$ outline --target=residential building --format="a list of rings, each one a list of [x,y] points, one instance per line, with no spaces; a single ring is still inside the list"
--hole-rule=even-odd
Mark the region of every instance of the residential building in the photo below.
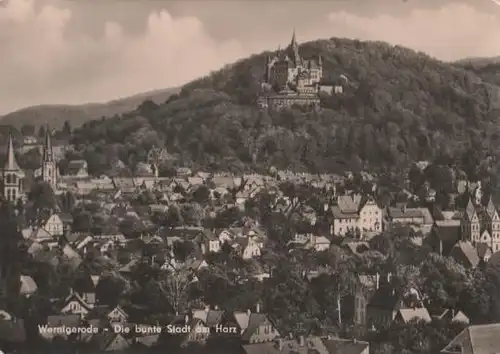
[[[377,204],[374,199],[370,197],[364,198],[359,195],[345,195],[338,197],[336,205],[331,206],[331,215],[332,219],[330,227],[330,233],[334,236],[345,236],[348,232],[357,233],[362,237],[382,232],[383,211]]]

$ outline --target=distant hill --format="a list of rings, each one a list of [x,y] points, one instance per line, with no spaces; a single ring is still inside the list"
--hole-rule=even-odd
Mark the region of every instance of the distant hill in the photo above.
[[[473,72],[478,76],[485,81],[496,85],[500,85],[500,57],[493,57],[489,58],[480,58],[464,59],[456,62],[455,65],[457,66]]]
[[[78,105],[43,105],[24,108],[5,115],[0,118],[0,124],[5,125],[10,125],[19,128],[26,124],[31,124],[37,126],[42,125],[46,123],[55,128],[60,128],[66,120],[70,121],[72,127],[78,127],[88,121],[105,117],[111,117],[117,114],[121,114],[135,109],[141,103],[145,100],[149,99],[158,104],[165,102],[172,94],[179,92],[180,88],[168,88],[170,89],[157,90],[139,94],[125,98],[111,101],[106,103],[93,103]]]
[[[500,138],[499,87],[483,79],[472,71],[455,64],[446,63],[409,49],[384,43],[332,38],[303,44],[299,50],[304,57],[321,54],[323,60],[324,76],[346,75],[354,88],[342,95],[323,96],[321,112],[308,112],[298,108],[275,113],[260,112],[255,103],[268,52],[249,57],[184,86],[180,93],[157,107],[150,106],[138,111],[131,111],[119,119],[111,119],[86,125],[76,132],[74,142],[89,161],[89,169],[96,173],[102,172],[115,159],[127,157],[131,162],[144,160],[148,149],[153,144],[164,144],[169,153],[177,154],[182,164],[208,169],[254,170],[271,166],[284,169],[330,172],[343,168],[356,169],[367,167],[388,171],[399,170],[413,161],[444,158],[458,161],[483,158],[485,153],[498,154]],[[470,156],[470,151],[478,152]]]

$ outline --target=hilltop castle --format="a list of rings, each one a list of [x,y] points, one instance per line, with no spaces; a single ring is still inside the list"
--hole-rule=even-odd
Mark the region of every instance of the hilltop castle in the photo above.
[[[285,50],[278,50],[276,56],[267,58],[265,77],[262,83],[262,93],[257,102],[261,108],[271,108],[278,109],[288,107],[294,105],[318,107],[320,103],[319,92],[322,91],[323,67],[321,55],[305,59],[300,55],[299,48],[294,31],[291,42]],[[331,91],[330,87],[324,91]]]

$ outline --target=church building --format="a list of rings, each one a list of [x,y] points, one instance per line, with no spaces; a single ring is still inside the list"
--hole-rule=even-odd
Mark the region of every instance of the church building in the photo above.
[[[25,175],[24,171],[20,168],[16,160],[14,151],[12,134],[9,133],[7,149],[7,159],[4,167],[2,171],[2,189],[4,198],[8,201],[12,202],[16,202],[20,198],[24,197],[24,181]]]

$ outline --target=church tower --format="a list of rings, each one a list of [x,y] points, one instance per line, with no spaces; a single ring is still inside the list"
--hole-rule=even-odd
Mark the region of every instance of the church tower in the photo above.
[[[17,162],[15,158],[12,135],[9,133],[7,149],[7,159],[6,163],[2,172],[2,182],[3,195],[5,199],[12,202],[16,201],[23,196],[23,184],[25,176],[24,171],[22,171]]]
[[[47,183],[55,190],[57,183],[57,170],[56,163],[54,158],[51,139],[51,135],[49,127],[47,125],[45,132],[45,136],[43,149],[42,170],[42,180]]]

